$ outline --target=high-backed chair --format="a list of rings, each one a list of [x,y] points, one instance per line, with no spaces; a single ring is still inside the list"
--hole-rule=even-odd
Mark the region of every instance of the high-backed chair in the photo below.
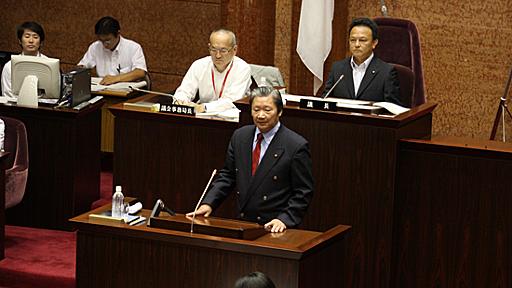
[[[5,188],[5,208],[7,209],[16,205],[22,201],[25,191],[27,181],[29,160],[28,151],[28,145],[27,134],[25,126],[21,121],[13,118],[0,116],[0,118],[4,121],[5,127],[5,134],[4,149],[6,152],[10,152],[6,163]]]
[[[250,64],[251,70],[251,74],[253,78],[258,85],[259,86],[270,85],[273,87],[284,87],[285,85],[284,81],[280,72],[278,68],[273,66],[265,66],[253,64]],[[260,83],[263,76],[267,83]]]
[[[415,24],[409,20],[405,19],[392,18],[388,17],[378,17],[374,19],[378,26],[379,39],[379,43],[374,51],[377,56],[384,61],[394,64],[399,64],[410,68],[414,74],[415,79],[414,84],[414,92],[410,107],[414,107],[426,102],[426,98],[424,86],[421,51],[419,34]]]
[[[400,100],[403,106],[408,107],[412,107],[412,102],[414,98],[413,96],[415,91],[415,79],[414,72],[408,67],[398,64],[393,64],[393,65],[397,71],[398,79],[400,83]]]

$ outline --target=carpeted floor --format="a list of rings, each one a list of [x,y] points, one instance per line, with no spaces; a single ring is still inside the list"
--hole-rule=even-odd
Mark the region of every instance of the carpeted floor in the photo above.
[[[38,288],[55,287],[62,288],[75,287],[76,249],[76,233],[54,230],[39,229],[26,227],[10,226],[5,226],[5,258],[0,261],[0,287],[21,288]],[[112,172],[108,171],[101,172],[100,189],[100,198],[92,204],[93,208],[101,206],[110,202],[112,194]]]
[[[0,263],[0,286],[5,287],[19,288],[32,287],[36,288],[51,287],[75,287],[76,232],[69,232],[13,226],[5,226],[5,257]]]

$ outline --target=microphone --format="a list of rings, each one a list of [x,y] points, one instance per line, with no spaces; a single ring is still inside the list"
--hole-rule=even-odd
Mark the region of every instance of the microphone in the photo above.
[[[172,99],[172,103],[173,105],[176,101],[176,100],[172,94],[165,93],[154,91],[142,89],[130,86],[127,87],[131,89],[131,90],[145,93],[158,95],[171,97]]]
[[[150,226],[150,222],[151,218],[156,217],[158,217],[162,209],[168,213],[173,216],[177,215],[176,214],[174,211],[169,208],[165,206],[164,202],[160,199],[157,199],[150,215],[150,218],[148,219],[147,226]]]
[[[206,193],[209,186],[210,186],[211,182],[217,171],[218,170],[214,169],[210,178],[199,200],[197,203],[192,216],[191,231],[189,232],[193,233],[193,227],[196,213],[199,207],[199,206],[203,199]]]
[[[330,94],[340,81],[344,78],[344,74],[342,74],[339,78],[326,94],[323,98],[323,99],[327,98]]]

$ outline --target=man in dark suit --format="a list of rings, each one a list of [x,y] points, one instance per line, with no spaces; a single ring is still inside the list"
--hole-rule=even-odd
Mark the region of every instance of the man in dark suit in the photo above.
[[[239,215],[241,219],[264,224],[266,229],[272,232],[281,232],[288,228],[297,226],[301,221],[311,200],[313,193],[313,185],[312,166],[308,142],[301,136],[282,125],[279,121],[283,108],[281,96],[277,90],[269,87],[259,87],[250,92],[251,113],[255,125],[248,125],[240,128],[235,131],[230,141],[224,167],[212,184],[196,214],[208,217],[235,188],[237,188],[237,203]],[[193,212],[186,215],[192,216]]]
[[[376,57],[373,52],[378,43],[378,36],[377,25],[373,20],[366,18],[353,19],[349,29],[349,46],[352,56],[340,61],[334,63],[325,86],[323,97],[327,94],[343,74],[343,79],[335,86],[329,96],[331,97],[346,98],[364,100],[379,102],[384,101],[402,105],[400,99],[399,83],[396,70],[392,65],[385,62]]]

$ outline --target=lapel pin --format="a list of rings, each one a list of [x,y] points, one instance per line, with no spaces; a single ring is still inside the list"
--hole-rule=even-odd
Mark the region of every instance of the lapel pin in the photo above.
[[[274,158],[277,158],[278,156],[277,152],[275,155],[274,153]]]
[[[375,74],[375,70],[372,70],[372,74]]]

